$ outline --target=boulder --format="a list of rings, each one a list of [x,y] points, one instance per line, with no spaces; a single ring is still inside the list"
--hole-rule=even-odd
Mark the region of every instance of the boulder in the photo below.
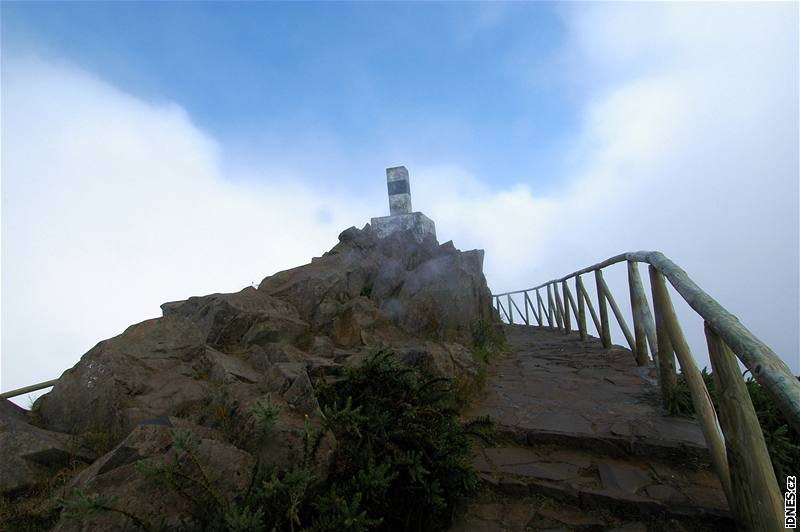
[[[396,347],[395,352],[404,363],[425,369],[432,374],[460,380],[473,378],[477,375],[478,365],[470,349],[458,343],[441,343],[429,341],[425,342]]]
[[[352,227],[340,234],[338,244],[322,257],[307,265],[278,273],[263,280],[258,290],[288,303],[297,308],[301,318],[309,322],[313,331],[330,336],[338,346],[367,345],[371,343],[378,346],[418,337],[469,342],[470,328],[477,321],[495,319],[491,307],[491,297],[483,273],[483,250],[461,252],[450,242],[440,245],[431,237],[418,241],[410,231],[399,231],[381,239],[368,226],[361,230]]]
[[[91,451],[82,447],[71,435],[46,430],[29,424],[27,412],[5,399],[0,399],[0,447],[3,457],[0,463],[0,494],[11,494],[34,486],[48,480],[60,469],[68,466],[71,461],[77,460],[89,463],[96,457]]]
[[[73,450],[70,434],[101,433],[118,445],[75,478],[71,486],[88,494],[116,495],[124,511],[165,516],[164,527],[193,526],[181,520],[190,513],[189,503],[172,490],[168,492],[142,475],[142,466],[175,460],[171,430],[182,427],[194,436],[199,454],[228,497],[237,492],[254,461],[286,469],[297,462],[309,439],[321,438],[313,463],[318,480],[326,477],[337,441],[326,431],[313,383],[323,378],[329,383],[345,377],[348,370],[377,349],[394,350],[403,361],[428,369],[433,374],[462,380],[477,376],[477,366],[470,348],[472,326],[479,321],[495,321],[483,271],[483,251],[460,252],[450,241],[440,246],[431,235],[421,238],[405,230],[380,238],[368,225],[363,229],[350,228],[342,232],[335,247],[309,264],[266,277],[258,287],[227,294],[218,293],[162,304],[163,316],[131,326],[120,335],[95,345],[34,405],[43,429],[29,425],[24,414],[4,405],[0,412],[4,424],[0,442],[14,450],[3,464],[3,482],[19,487],[41,479],[51,465],[74,455],[92,459]],[[136,525],[122,513],[104,513],[85,525],[88,529],[127,530]],[[273,424],[266,434],[259,425],[265,404],[275,408]],[[69,530],[75,525],[62,518],[58,529]]]
[[[199,297],[192,297],[185,301],[165,303],[161,307],[164,316],[177,315],[187,318],[197,326],[205,337],[205,342],[214,347],[224,349],[240,345],[262,345],[279,339],[291,343],[302,342],[309,329],[308,324],[300,319],[295,308],[285,301],[272,297],[250,286],[237,293],[227,294],[215,294]]]
[[[151,319],[130,327],[120,335],[101,342],[85,354],[75,366],[64,373],[50,392],[38,399],[35,405],[45,427],[52,430],[76,434],[87,431],[112,433],[119,441],[143,419],[177,412],[202,399],[207,393],[210,384],[199,376],[197,370],[206,352],[205,338],[196,325],[182,316],[168,316],[163,318]]]
[[[72,479],[67,490],[71,497],[100,495],[113,501],[114,511],[97,512],[78,520],[70,519],[64,514],[55,529],[59,531],[99,530],[116,531],[139,530],[137,524],[123,513],[131,514],[148,525],[168,529],[192,527],[192,521],[186,517],[192,512],[192,505],[215,499],[221,504],[229,503],[235,495],[248,487],[256,463],[250,454],[222,441],[221,434],[176,418],[164,417],[143,421],[118,445]],[[190,480],[184,496],[162,476],[151,473],[159,468],[176,464],[181,475]],[[190,457],[175,446],[176,429],[191,438]],[[213,488],[213,495],[204,491],[205,476]]]
[[[483,255],[481,250],[470,252],[446,251],[409,272],[397,295],[383,302],[382,309],[408,333],[414,335],[425,335],[440,339],[470,341],[471,328],[477,321],[492,321],[491,297],[482,270]]]

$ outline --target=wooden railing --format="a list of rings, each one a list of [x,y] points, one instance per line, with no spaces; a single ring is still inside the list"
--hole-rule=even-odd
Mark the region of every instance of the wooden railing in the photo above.
[[[517,316],[527,325],[548,326],[567,333],[573,331],[573,316],[581,339],[587,339],[587,308],[604,347],[611,347],[611,330],[608,312],[610,308],[639,366],[654,364],[665,400],[676,383],[676,356],[688,386],[695,411],[710,453],[712,463],[739,526],[749,530],[783,530],[783,497],[772,467],[764,438],[736,358],[740,360],[779,408],[795,431],[800,432],[800,384],[787,365],[765,344],[740,323],[738,319],[697,286],[684,271],[660,252],[640,251],[620,254],[599,263],[528,289],[492,295],[494,304],[502,319],[512,325]],[[705,333],[719,405],[719,417],[677,318],[664,278],[705,321]],[[633,328],[632,333],[603,276],[603,268],[626,261]],[[652,312],[638,270],[639,262],[648,264],[653,305]],[[582,280],[582,274],[594,274],[597,294],[596,310]],[[574,296],[568,281],[574,279]]]
[[[35,384],[12,390],[6,392],[0,393],[0,399],[6,399],[29,393],[51,387],[55,385],[58,379],[54,379],[44,382]]]

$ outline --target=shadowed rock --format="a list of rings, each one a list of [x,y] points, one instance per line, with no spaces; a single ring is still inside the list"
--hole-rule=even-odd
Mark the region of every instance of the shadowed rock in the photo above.
[[[163,493],[135,467],[140,462],[169,459],[170,429],[183,426],[195,436],[213,473],[225,479],[222,490],[238,491],[244,470],[257,458],[261,464],[286,467],[302,446],[303,431],[324,428],[313,384],[318,378],[341,379],[346,367],[362,362],[371,350],[393,349],[401,359],[446,377],[470,379],[478,373],[471,349],[471,326],[476,322],[494,320],[490,294],[482,271],[483,251],[461,252],[450,242],[440,246],[430,234],[421,239],[410,231],[399,231],[380,239],[368,224],[364,229],[348,228],[329,252],[305,265],[264,278],[257,290],[251,286],[233,294],[213,294],[162,304],[163,317],[133,325],[116,337],[98,343],[35,404],[43,429],[28,425],[23,414],[6,407],[0,437],[16,446],[13,460],[3,462],[3,481],[14,486],[31,485],[41,480],[36,458],[65,451],[72,435],[103,432],[116,447],[72,480],[70,488],[118,496],[122,510],[163,516],[165,525],[178,524],[188,508],[172,495]],[[324,479],[337,441],[325,430],[314,462],[317,478]],[[257,403],[268,400],[279,410],[268,439],[261,437],[256,417]],[[121,514],[100,516],[91,526],[119,531],[134,525]],[[58,529],[69,530],[71,525],[62,520]]]

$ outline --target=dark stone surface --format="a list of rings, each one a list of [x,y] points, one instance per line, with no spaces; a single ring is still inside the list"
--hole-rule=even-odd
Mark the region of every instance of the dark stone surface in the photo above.
[[[634,466],[616,463],[604,462],[598,463],[598,470],[603,486],[608,489],[617,489],[634,494],[638,492],[641,488],[654,482],[647,471]]]
[[[90,462],[96,457],[90,450],[82,448],[70,435],[43,429],[28,423],[28,417],[24,411],[6,399],[0,399],[0,452],[3,456],[0,460],[0,494],[10,494],[33,486],[47,480],[59,469],[68,465],[71,460]]]
[[[630,351],[616,345],[606,351],[595,337],[583,343],[576,333],[564,334],[547,328],[510,326],[505,330],[516,355],[497,361],[488,384],[486,397],[471,407],[467,416],[490,415],[513,430],[525,430],[538,442],[550,441],[562,445],[571,440],[583,440],[591,446],[615,447],[622,452],[671,455],[683,458],[687,454],[707,460],[708,454],[699,425],[694,420],[671,416],[661,407],[660,391],[656,385],[640,376],[642,368],[638,368]]]
[[[569,530],[647,530],[650,522],[653,530],[732,530],[732,523],[719,482],[711,470],[700,429],[693,419],[669,417],[661,408],[658,386],[635,363],[631,352],[616,346],[606,351],[595,338],[581,343],[575,334],[568,335],[547,329],[513,326],[505,328],[513,351],[495,361],[490,369],[486,393],[467,410],[466,417],[489,415],[499,423],[499,433],[506,444],[477,449],[473,462],[488,493],[493,494],[491,512],[479,508],[485,501],[468,506],[455,530],[536,530],[562,527]],[[503,512],[527,503],[533,517],[523,525],[509,523]],[[519,482],[526,484],[531,498],[525,496]]]

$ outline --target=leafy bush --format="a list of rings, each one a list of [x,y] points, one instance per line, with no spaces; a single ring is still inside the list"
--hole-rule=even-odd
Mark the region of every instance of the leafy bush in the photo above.
[[[349,370],[347,379],[335,386],[320,385],[318,395],[328,423],[339,443],[329,481],[332,488],[313,505],[322,514],[335,513],[337,507],[347,506],[349,514],[333,528],[319,520],[312,529],[333,530],[347,525],[349,519],[359,519],[381,530],[428,530],[445,528],[450,522],[456,500],[473,492],[477,486],[477,479],[470,462],[468,433],[470,429],[459,422],[454,394],[449,380],[424,374],[413,368],[400,364],[391,352],[378,352],[368,358],[362,366]]]
[[[255,464],[248,490],[227,498],[209,478],[190,431],[172,430],[172,459],[157,463],[142,461],[137,466],[142,475],[171,487],[190,503],[190,530],[264,531],[269,530],[347,531],[386,530],[442,530],[450,524],[456,501],[477,489],[477,477],[471,465],[469,435],[484,435],[491,422],[485,418],[466,425],[460,424],[451,382],[401,364],[391,352],[379,352],[369,356],[362,366],[348,369],[345,380],[331,385],[320,379],[317,392],[327,428],[335,434],[338,443],[328,476],[323,483],[315,473],[315,457],[324,432],[306,425],[302,435],[302,448],[290,459],[287,471]],[[156,530],[161,526],[117,509],[114,498],[78,495],[60,502],[67,516],[81,519],[99,511],[122,513],[141,529]],[[267,398],[257,403],[253,412],[262,437],[268,437],[280,410]]]
[[[488,363],[493,355],[508,350],[509,348],[501,323],[481,320],[472,324],[471,330],[473,345],[473,350],[479,362]]]
[[[787,475],[796,474],[800,469],[800,435],[791,428],[783,415],[765,391],[751,376],[746,381],[746,385],[762,429],[775,473],[780,485],[785,488],[784,480]]]

